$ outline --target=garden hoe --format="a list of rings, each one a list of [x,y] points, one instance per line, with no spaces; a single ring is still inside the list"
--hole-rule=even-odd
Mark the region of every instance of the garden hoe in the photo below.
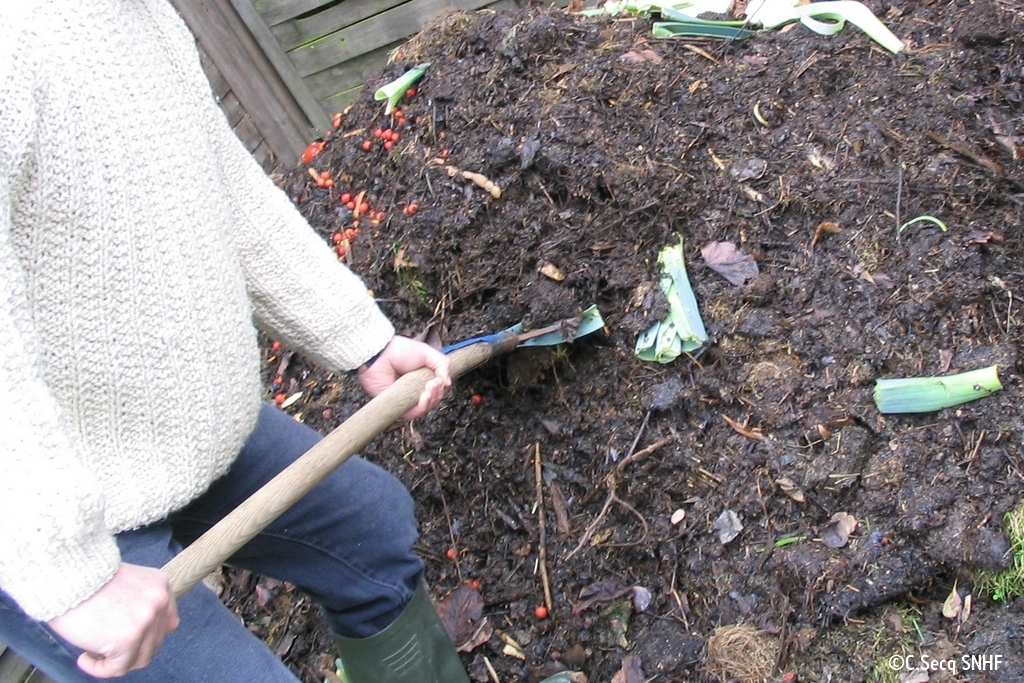
[[[181,596],[223,563],[345,461],[377,437],[415,405],[425,384],[434,376],[430,369],[424,368],[405,375],[373,399],[248,498],[162,568],[169,577],[175,596]],[[468,683],[467,675],[422,584],[398,620],[379,634],[363,639],[338,638],[338,647],[350,683]],[[564,343],[601,329],[605,323],[593,305],[578,317],[524,333],[519,325],[503,332],[470,339],[442,349],[450,357],[453,380],[496,356],[522,346],[543,346]],[[569,680],[560,674],[543,683],[562,683]]]

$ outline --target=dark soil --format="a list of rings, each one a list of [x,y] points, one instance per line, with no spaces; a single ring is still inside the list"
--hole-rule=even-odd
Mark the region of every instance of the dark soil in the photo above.
[[[776,677],[793,670],[804,680],[896,680],[880,663],[900,647],[938,657],[1001,653],[1001,669],[930,680],[1023,680],[1022,612],[973,594],[974,612],[964,623],[942,617],[939,608],[955,583],[966,595],[977,569],[999,569],[1011,561],[1001,519],[1024,495],[1020,372],[1024,178],[1024,8],[1009,0],[869,4],[909,49],[894,57],[852,26],[829,38],[797,26],[730,43],[652,39],[650,19],[589,19],[555,10],[448,15],[418,35],[372,83],[383,84],[421,61],[433,62],[414,97],[402,103],[407,122],[391,151],[359,145],[393,123],[366,92],[310,166],[332,172],[334,188],[317,188],[304,165],[288,171],[281,182],[325,240],[352,225],[339,194],[366,191],[371,210],[388,213],[381,222],[362,218],[344,259],[366,280],[401,333],[451,342],[524,322],[527,328],[561,320],[597,303],[607,327],[568,346],[514,351],[460,378],[435,414],[383,434],[363,454],[402,478],[418,502],[427,579],[439,598],[466,581],[476,581],[495,634],[463,655],[475,680],[488,680],[485,657],[502,681],[527,680],[565,664],[605,683],[635,654],[648,681],[719,681],[704,645],[718,627],[742,623],[760,629],[771,645]],[[294,591],[235,573],[227,596],[306,681],[321,681],[331,642],[313,606]],[[638,361],[632,354],[637,335],[665,313],[657,253],[679,239],[710,339],[703,350],[665,365]],[[964,406],[920,415],[882,416],[871,398],[876,378],[943,374],[997,364],[1005,390]],[[325,433],[366,402],[356,385],[293,357],[286,368],[284,393],[305,392],[289,410]],[[756,259],[761,275],[734,287],[703,262],[702,245],[730,241]],[[584,610],[580,592],[598,582],[648,590],[650,606],[609,614],[605,601]],[[843,512],[859,523],[844,547],[821,542],[832,515]],[[714,521],[732,510],[744,527],[735,539],[722,544]],[[442,165],[480,173],[502,188],[499,200]],[[543,461],[544,524],[539,523],[534,461]],[[551,616],[537,620],[545,573],[553,600]],[[507,655],[498,630],[522,647],[526,660]],[[942,219],[948,232],[929,222],[898,226],[922,214]],[[799,503],[778,482],[785,477],[805,494]],[[281,363],[277,354],[267,360],[268,386]],[[662,61],[623,59],[652,49]],[[547,572],[538,564],[543,533]]]

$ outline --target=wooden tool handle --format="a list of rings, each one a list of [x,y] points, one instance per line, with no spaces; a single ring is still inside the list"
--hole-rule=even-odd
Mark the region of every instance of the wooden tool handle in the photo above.
[[[403,376],[274,477],[162,568],[169,576],[175,595],[179,597],[194,586],[294,504],[335,469],[379,435],[415,405],[425,385],[434,375],[430,369],[424,368]],[[448,354],[451,361],[451,376],[455,378],[485,362],[498,353],[515,346],[515,341],[505,347],[481,343],[459,349]]]

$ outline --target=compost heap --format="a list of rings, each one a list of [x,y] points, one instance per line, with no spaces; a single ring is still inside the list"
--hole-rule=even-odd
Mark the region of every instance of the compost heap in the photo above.
[[[570,318],[596,303],[606,327],[567,346],[515,350],[458,379],[437,412],[384,434],[363,452],[403,479],[417,501],[428,580],[438,598],[458,590],[446,616],[475,680],[520,680],[569,666],[594,681],[759,679],[713,668],[708,640],[723,625],[751,626],[770,646],[769,670],[819,676],[806,654],[868,610],[910,595],[923,627],[960,652],[985,652],[1006,628],[985,615],[1012,613],[978,593],[968,621],[939,614],[955,580],[965,596],[976,569],[1003,569],[1011,559],[1000,522],[1023,495],[1019,367],[1022,232],[1023,17],[1018,3],[958,0],[870,6],[908,48],[890,55],[853,26],[827,38],[798,25],[737,41],[657,40],[646,17],[593,18],[547,9],[444,15],[403,47],[337,123],[319,155],[288,170],[280,182],[314,226],[366,282],[401,333],[445,344],[523,323],[525,329]],[[709,341],[665,365],[635,358],[636,337],[667,314],[658,254],[679,241]],[[291,355],[268,351],[267,381],[299,418],[326,433],[366,401],[354,383]],[[881,415],[871,394],[878,378],[949,374],[996,364],[1005,390],[962,406],[918,415]],[[262,632],[281,654],[305,638],[304,663],[289,660],[308,680],[323,680],[330,637],[302,635],[296,607],[273,628],[264,584]],[[431,64],[395,119],[372,92],[423,61]],[[727,242],[757,272],[725,279],[705,246]],[[826,654],[840,680],[858,680],[875,664],[840,646]],[[539,620],[547,585],[551,614]]]

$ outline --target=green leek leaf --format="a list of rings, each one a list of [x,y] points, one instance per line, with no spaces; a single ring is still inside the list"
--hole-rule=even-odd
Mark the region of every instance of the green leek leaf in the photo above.
[[[959,405],[988,395],[1003,388],[998,377],[997,366],[993,365],[985,368],[949,376],[887,379],[877,379],[873,398],[880,413],[917,413],[930,412]]]
[[[657,260],[662,264],[663,274],[660,285],[668,300],[669,314],[667,318],[657,323],[638,337],[635,347],[635,355],[642,360],[669,363],[681,354],[698,350],[707,340],[708,336],[701,317],[697,303],[688,279],[683,256],[683,240],[679,244],[663,248]]]
[[[729,39],[744,39],[754,35],[754,31],[729,25],[720,25],[713,22],[702,21],[698,22],[692,21],[674,21],[672,22],[654,22],[652,30],[654,38],[699,37]]]
[[[425,74],[426,70],[432,64],[429,62],[425,62],[418,65],[401,76],[397,79],[383,86],[376,91],[374,95],[375,100],[387,100],[385,115],[390,114],[391,112],[410,87]]]

